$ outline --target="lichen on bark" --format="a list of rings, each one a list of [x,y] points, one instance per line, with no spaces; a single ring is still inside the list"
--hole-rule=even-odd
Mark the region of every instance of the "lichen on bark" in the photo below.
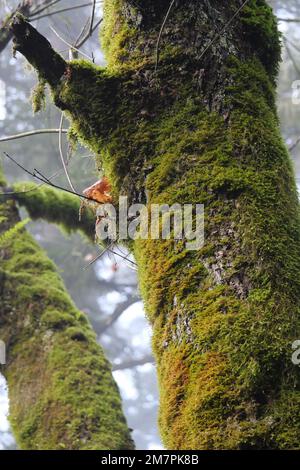
[[[148,317],[153,327],[153,344],[156,357],[160,389],[160,428],[166,448],[175,449],[299,449],[299,370],[291,362],[291,344],[300,334],[299,308],[300,288],[300,239],[299,206],[293,172],[288,154],[280,136],[274,97],[276,76],[280,54],[280,39],[273,13],[264,0],[251,0],[233,21],[229,22],[241,5],[239,0],[203,2],[199,0],[175,2],[160,42],[158,67],[156,73],[157,39],[169,2],[147,1],[105,0],[105,23],[102,34],[109,65],[105,69],[80,61],[68,63],[59,83],[51,87],[55,103],[68,114],[74,130],[83,143],[91,148],[113,184],[114,194],[127,194],[132,202],[205,204],[206,224],[206,241],[203,249],[189,253],[182,242],[149,240],[136,240],[132,247],[139,266],[140,284]]]

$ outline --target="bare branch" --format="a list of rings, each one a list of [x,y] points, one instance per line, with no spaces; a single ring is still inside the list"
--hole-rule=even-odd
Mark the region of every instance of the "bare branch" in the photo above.
[[[132,305],[138,301],[135,297],[131,297],[128,299],[119,305],[118,305],[113,314],[109,316],[100,328],[100,330],[99,334],[101,335],[116,322],[125,311],[126,310]]]
[[[168,19],[174,4],[175,4],[175,0],[171,0],[169,7],[165,16],[159,32],[156,48],[156,58],[155,71],[157,71],[159,60],[159,48],[162,35],[163,32],[167,21]]]
[[[72,191],[57,185],[53,183],[47,178],[46,179],[43,175],[41,176],[40,177],[41,173],[35,169],[34,171],[31,171],[26,168],[18,162],[6,152],[3,152],[6,157],[26,173],[41,182],[42,182],[47,185],[65,192],[71,194],[75,195],[82,199],[88,200],[93,202],[100,203],[98,201],[94,199],[78,193],[75,193]]]
[[[154,364],[155,362],[153,356],[149,355],[146,356],[138,359],[131,359],[123,362],[119,364],[113,364],[112,370],[114,371],[135,368],[135,367],[147,364]]]
[[[62,129],[64,116],[62,112],[61,114],[60,124],[59,131],[59,138],[58,140],[59,152],[63,167],[66,177],[70,186],[70,187],[75,194],[76,192],[76,191],[72,182],[70,176],[68,172],[67,165],[64,158],[62,146]]]
[[[5,48],[13,37],[12,31],[10,30],[9,26],[12,19],[16,13],[20,13],[29,18],[30,17],[39,12],[43,11],[56,3],[61,0],[56,0],[52,2],[51,0],[44,0],[43,5],[39,10],[32,11],[33,6],[31,0],[23,0],[9,16],[1,23],[0,32],[0,52],[5,49]]]
[[[47,17],[62,13],[78,9],[86,7],[90,5],[90,3],[86,3],[84,4],[83,4],[75,6],[62,9],[53,11],[54,12],[49,12],[39,16],[32,18],[32,21],[34,21]],[[95,2],[98,3],[103,3],[101,2]]]
[[[45,3],[47,4],[45,5],[40,8],[38,8],[31,13],[30,12],[30,17],[36,16],[37,15],[41,13],[46,10],[46,9],[51,7],[55,5],[62,0],[53,0],[52,2],[48,0],[49,1]]]
[[[88,59],[92,61],[93,61],[92,57],[88,56],[88,55],[81,51],[76,47],[74,46],[63,38],[60,35],[52,26],[50,28],[61,41],[67,45],[72,49],[76,50],[76,51],[84,56]]]
[[[12,38],[13,34],[9,27],[11,21],[15,14],[18,12],[26,16],[28,16],[30,11],[30,6],[31,2],[29,0],[22,2],[22,4],[17,7],[15,11],[13,11],[11,15],[10,15],[1,23],[0,34],[0,52],[2,52],[8,44]]]
[[[92,10],[91,15],[89,21],[89,27],[87,32],[81,40],[79,42],[79,39],[76,41],[75,46],[79,48],[84,44],[93,33],[94,30],[93,27],[95,12],[96,1],[94,0],[92,0]]]
[[[92,32],[93,28],[95,13],[96,0],[92,0],[92,11],[90,20],[89,35],[90,36]]]
[[[30,131],[17,134],[8,136],[5,136],[0,138],[0,142],[4,142],[8,141],[15,140],[27,137],[29,137],[42,134],[56,134],[60,132],[60,129],[39,129],[31,131]],[[68,131],[68,129],[61,129],[61,133],[66,134]]]
[[[278,21],[283,22],[294,23],[296,23],[300,22],[300,18],[278,18]]]

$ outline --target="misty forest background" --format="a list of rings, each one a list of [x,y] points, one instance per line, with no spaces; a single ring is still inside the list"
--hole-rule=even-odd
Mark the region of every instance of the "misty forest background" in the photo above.
[[[113,366],[115,378],[120,388],[126,416],[138,449],[161,449],[161,445],[156,424],[158,400],[155,366],[151,354],[151,331],[143,312],[143,306],[138,293],[136,274],[120,256],[104,256],[87,270],[82,270],[100,251],[78,234],[65,234],[58,228],[45,222],[30,222],[28,228],[58,267],[68,289],[78,308],[87,313],[101,343]],[[30,100],[31,91],[36,82],[36,76],[20,54],[17,61],[12,56],[11,43],[0,55],[0,137],[1,163],[4,168],[8,182],[23,181],[27,179],[26,174],[2,158],[3,150],[16,157],[23,165],[37,168],[48,177],[61,169],[57,134],[47,134],[2,142],[3,137],[42,128],[59,128],[61,114],[49,101],[44,111],[33,116]],[[299,22],[280,21],[279,25],[283,35],[283,58],[278,83],[278,107],[283,135],[290,150],[294,162],[298,185],[300,189],[300,105],[292,104],[292,85],[295,80],[300,80],[300,0],[270,0],[278,18],[299,18]],[[89,6],[49,16],[42,17],[45,13],[86,3],[79,0],[60,0],[59,4],[44,12],[34,23],[38,30],[49,39],[55,49],[68,59],[69,49],[62,39],[73,44],[90,14]],[[75,186],[80,192],[96,181],[97,177],[93,159],[85,148],[78,148],[70,154],[69,171]],[[0,375],[0,449],[13,449],[15,445],[7,422],[8,402],[4,379]],[[96,64],[104,66],[104,59],[99,46],[97,30],[80,50],[89,56],[93,56]],[[18,1],[0,0],[0,19],[16,7]],[[64,173],[60,172],[55,179],[56,184],[67,186]],[[97,19],[101,19],[101,2],[97,3]],[[64,153],[70,152],[65,136],[63,142]],[[124,255],[123,249],[119,254]]]

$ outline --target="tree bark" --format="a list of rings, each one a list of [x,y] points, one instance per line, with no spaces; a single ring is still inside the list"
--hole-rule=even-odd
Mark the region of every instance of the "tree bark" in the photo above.
[[[205,247],[197,251],[187,251],[184,243],[176,243],[172,240],[137,240],[132,245],[139,267],[140,283],[147,313],[154,330],[154,346],[160,386],[160,427],[165,446],[172,449],[299,449],[299,370],[291,362],[291,344],[300,335],[300,240],[299,207],[293,172],[288,154],[280,136],[274,96],[275,82],[280,56],[280,44],[276,21],[264,0],[251,0],[241,9],[242,1],[175,1],[168,17],[169,0],[106,0],[102,43],[107,55],[107,68],[101,69],[83,61],[70,62],[56,85],[45,75],[52,88],[55,103],[69,115],[75,133],[98,157],[113,185],[115,196],[126,193],[132,202],[205,204]],[[38,43],[29,51],[30,35],[20,37],[13,25],[17,47],[33,64],[36,60],[35,49],[41,51]]]
[[[19,217],[14,201],[0,202],[0,289],[1,295],[0,314],[1,340],[6,343],[7,364],[0,368],[8,383],[10,406],[10,422],[19,447],[26,450],[65,449],[73,450],[94,449],[132,449],[133,444],[122,410],[119,392],[113,379],[110,366],[84,314],[76,309],[65,289],[55,267],[42,250],[24,229],[17,230]],[[1,177],[1,191],[5,184]]]

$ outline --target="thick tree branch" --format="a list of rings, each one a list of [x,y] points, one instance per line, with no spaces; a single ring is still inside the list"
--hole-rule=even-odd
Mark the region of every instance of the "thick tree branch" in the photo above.
[[[133,445],[122,411],[119,393],[111,374],[110,367],[85,316],[76,309],[66,291],[54,265],[26,231],[22,229],[9,238],[0,249],[1,272],[0,277],[1,302],[0,311],[1,339],[5,342],[7,349],[7,364],[1,367],[1,371],[7,379],[10,399],[10,420],[18,445],[23,449],[43,450],[48,449],[131,449]],[[6,232],[20,220],[15,206],[9,202],[0,204],[0,233]]]
[[[56,52],[54,50],[48,40],[37,31],[24,17],[24,16],[18,13],[14,17],[11,23],[11,30],[14,35],[13,44],[14,42],[14,50],[23,54],[28,61],[38,72],[40,77],[48,82],[52,87],[56,87],[59,83],[66,70],[67,64],[63,58]]]

